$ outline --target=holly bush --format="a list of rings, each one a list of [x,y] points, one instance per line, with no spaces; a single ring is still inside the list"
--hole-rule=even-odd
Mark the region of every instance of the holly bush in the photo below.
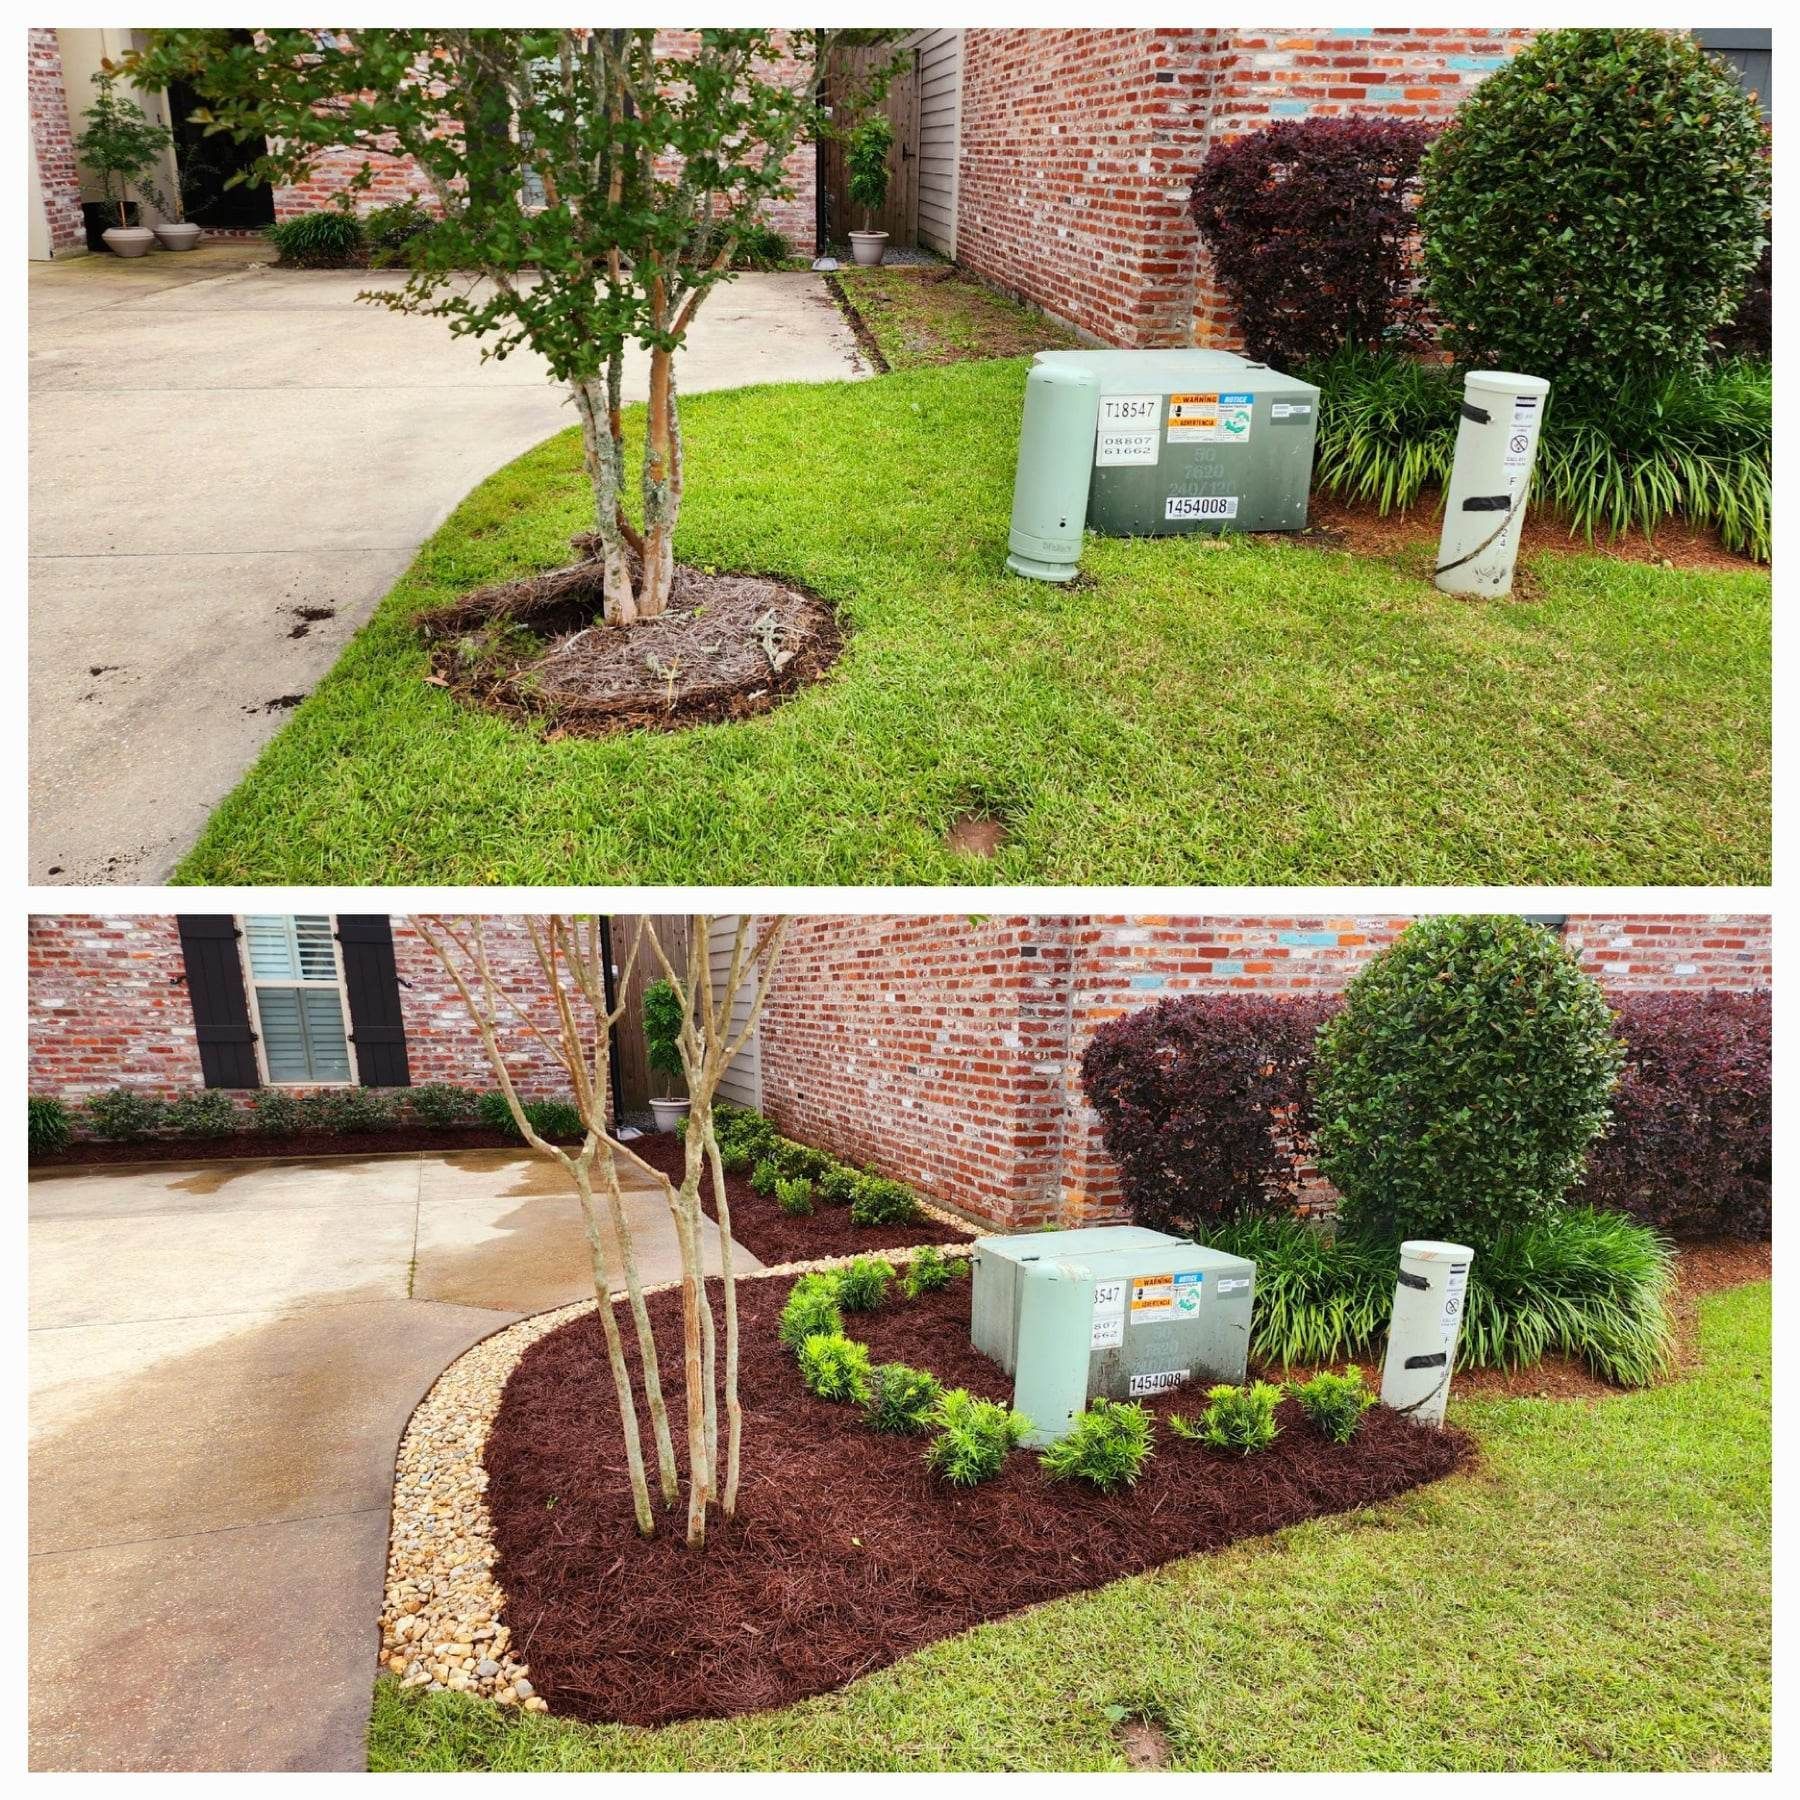
[[[1770,212],[1768,136],[1755,104],[1721,63],[1685,33],[1645,28],[1579,28],[1548,31],[1477,87],[1425,155],[1418,212],[1427,295],[1458,361],[1546,376],[1559,391],[1610,390],[1626,377],[1700,368],[1712,336],[1734,316],[1760,254]]]
[[[1605,996],[1553,934],[1518,917],[1444,915],[1420,919],[1348,984],[1341,1009],[1320,1032],[1314,1078],[1318,1165],[1340,1192],[1344,1227],[1489,1244],[1503,1230],[1555,1214],[1581,1173],[1588,1146],[1604,1129],[1623,1056]]]

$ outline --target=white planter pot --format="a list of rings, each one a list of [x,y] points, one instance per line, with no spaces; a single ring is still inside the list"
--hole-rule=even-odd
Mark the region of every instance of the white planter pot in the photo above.
[[[678,1120],[689,1115],[690,1101],[686,1097],[678,1098],[651,1098],[649,1103],[659,1132],[673,1132]]]
[[[882,263],[889,234],[885,232],[864,232],[852,231],[850,235],[854,259],[858,266],[876,266]]]
[[[187,222],[160,222],[151,227],[157,240],[163,249],[173,251],[190,251],[197,247],[202,238],[202,228],[195,224]]]
[[[149,251],[156,241],[154,233],[149,228],[138,227],[111,227],[103,232],[103,238],[110,250],[118,256],[129,258],[141,257]]]

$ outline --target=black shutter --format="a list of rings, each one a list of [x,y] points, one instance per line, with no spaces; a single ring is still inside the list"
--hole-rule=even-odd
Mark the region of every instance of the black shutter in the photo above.
[[[386,915],[339,915],[336,935],[341,948],[351,1027],[361,1085],[373,1087],[401,1087],[411,1085],[390,921]]]
[[[209,1088],[256,1088],[261,1086],[238,947],[239,932],[231,915],[180,915],[177,920],[205,1085]]]

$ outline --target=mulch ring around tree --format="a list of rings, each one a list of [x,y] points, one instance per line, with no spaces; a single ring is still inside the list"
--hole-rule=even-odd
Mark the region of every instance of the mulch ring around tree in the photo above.
[[[880,1251],[886,1246],[961,1243],[976,1235],[977,1227],[955,1224],[928,1214],[913,1223],[881,1226],[857,1225],[851,1221],[848,1207],[816,1201],[812,1216],[784,1215],[773,1195],[759,1195],[743,1173],[726,1176],[733,1239],[767,1266]],[[684,1178],[686,1146],[671,1132],[634,1139],[629,1148],[677,1185]],[[703,1209],[713,1217],[710,1175],[702,1186]]]
[[[431,649],[428,679],[468,704],[548,724],[551,736],[604,736],[631,730],[669,730],[763,714],[821,678],[842,652],[844,637],[831,606],[791,583],[768,577],[677,568],[672,598],[662,615],[626,627],[603,622],[603,565],[592,559],[541,576],[486,589],[449,608],[418,614],[413,623]]]
[[[533,1343],[511,1375],[486,1442],[487,1491],[508,1628],[552,1714],[649,1726],[758,1711],[826,1692],[973,1625],[1247,1537],[1390,1498],[1474,1461],[1474,1442],[1459,1431],[1418,1428],[1384,1408],[1371,1409],[1349,1447],[1331,1445],[1286,1401],[1273,1447],[1246,1457],[1190,1445],[1159,1428],[1156,1452],[1136,1487],[1107,1497],[1082,1484],[1051,1482],[1030,1450],[1014,1452],[997,1478],[970,1490],[951,1489],[925,1468],[922,1438],[874,1433],[856,1408],[811,1397],[776,1336],[776,1317],[792,1283],[777,1279],[740,1285],[744,1466],[736,1521],[714,1522],[704,1554],[685,1549],[681,1517],[665,1513],[653,1539],[636,1534],[598,1316],[587,1312]],[[903,1360],[991,1399],[1008,1399],[1011,1379],[969,1345],[970,1283],[961,1279],[945,1290],[847,1319],[876,1361]],[[648,1301],[661,1344],[680,1343],[680,1295],[663,1292]],[[681,1359],[663,1356],[665,1394],[674,1420],[683,1418]],[[1158,1397],[1152,1411],[1196,1410],[1197,1394]]]

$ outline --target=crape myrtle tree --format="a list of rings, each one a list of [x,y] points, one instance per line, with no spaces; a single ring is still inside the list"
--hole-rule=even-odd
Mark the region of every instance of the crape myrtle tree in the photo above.
[[[686,1535],[690,1547],[703,1547],[713,1506],[727,1521],[735,1516],[741,1456],[742,1414],[738,1388],[739,1328],[729,1202],[712,1113],[720,1081],[753,1032],[766,1000],[788,921],[739,918],[722,983],[715,989],[709,955],[711,921],[702,915],[689,921],[687,966],[675,967],[649,921],[641,919],[617,988],[624,992],[646,945],[680,1005],[677,1045],[691,1103],[681,1181],[671,1181],[613,1135],[607,1104],[610,1043],[624,1004],[608,1005],[605,939],[598,918],[558,916],[525,920],[542,985],[528,1000],[496,978],[482,920],[419,917],[414,921],[468,1010],[518,1130],[533,1149],[564,1169],[579,1196],[590,1252],[595,1294],[618,1406],[637,1527],[649,1536],[657,1528],[640,1418],[616,1304],[623,1293],[631,1318],[663,1505],[675,1509],[681,1502],[680,1476],[661,1376],[661,1363],[624,1207],[621,1166],[635,1170],[662,1190],[675,1226],[681,1270],[687,1488]],[[578,1148],[559,1147],[536,1132],[519,1096],[513,1057],[503,1035],[547,1053],[565,1071],[585,1132]],[[711,1180],[723,1301],[723,1367],[721,1380],[718,1323],[705,1281],[701,1189]],[[748,990],[749,1005],[739,1024],[732,1024],[732,997]],[[725,1455],[720,1454],[720,1391],[725,1419]]]
[[[483,354],[499,357],[529,346],[568,388],[579,419],[596,517],[588,549],[599,558],[605,620],[622,625],[661,614],[670,597],[684,476],[675,359],[706,296],[729,276],[736,243],[767,203],[792,194],[786,158],[826,123],[815,98],[824,60],[839,33],[816,30],[710,29],[660,38],[653,28],[260,30],[242,43],[217,30],[162,30],[129,66],[140,86],[188,79],[206,102],[193,116],[213,131],[268,143],[249,179],[294,182],[328,149],[362,153],[344,204],[372,186],[379,158],[410,157],[429,184],[443,221],[409,248],[405,286],[361,297],[396,310],[447,318],[453,333],[489,340]],[[634,342],[648,354],[648,403],[641,464],[641,532],[628,518],[621,402],[624,354]],[[886,81],[885,71],[835,101],[831,129],[840,130]]]

